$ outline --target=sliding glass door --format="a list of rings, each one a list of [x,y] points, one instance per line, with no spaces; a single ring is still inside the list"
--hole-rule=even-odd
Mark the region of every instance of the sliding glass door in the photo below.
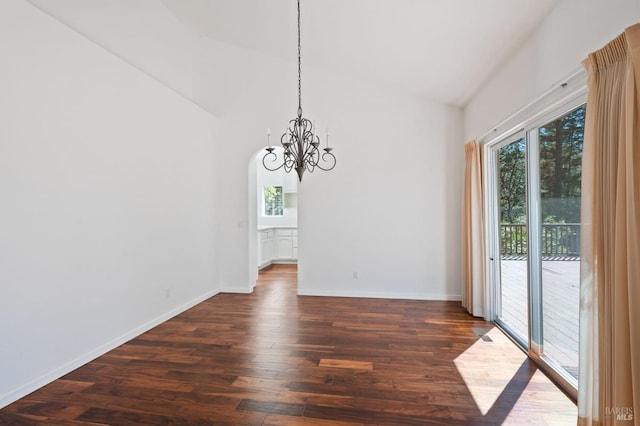
[[[537,129],[537,136],[539,172],[536,177],[539,182],[539,212],[535,212],[539,223],[540,244],[536,251],[541,290],[542,326],[542,355],[571,382],[577,386],[578,374],[578,360],[580,261],[580,221],[582,149],[585,107],[581,106],[542,125]]]
[[[500,250],[499,265],[499,281],[500,285],[499,300],[499,307],[497,319],[524,348],[528,347],[529,333],[528,302],[528,265],[527,250],[526,147],[524,133],[519,133],[507,139],[497,149],[497,194],[499,229],[499,237],[498,241]]]
[[[495,321],[533,358],[546,368],[567,390],[575,395],[578,383],[578,334],[580,247],[580,199],[582,148],[585,108],[579,99],[570,104],[547,114],[518,132],[489,146],[490,164],[488,184],[493,188],[490,192],[490,233]]]

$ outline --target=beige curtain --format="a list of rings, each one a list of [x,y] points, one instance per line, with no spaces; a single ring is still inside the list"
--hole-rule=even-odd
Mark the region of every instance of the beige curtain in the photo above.
[[[475,316],[484,316],[484,243],[483,204],[481,162],[481,151],[478,142],[474,140],[465,144],[465,167],[463,187],[462,220],[462,273],[463,289],[462,306]]]
[[[609,424],[638,424],[640,417],[640,24],[636,24],[601,49],[591,54],[583,62],[588,74],[588,97],[584,139],[582,197],[582,247],[580,338],[580,365],[578,411],[580,425]]]

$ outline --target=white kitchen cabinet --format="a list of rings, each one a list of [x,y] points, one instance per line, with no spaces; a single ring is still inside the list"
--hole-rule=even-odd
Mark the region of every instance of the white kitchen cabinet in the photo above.
[[[262,268],[273,263],[294,263],[297,259],[297,229],[293,228],[268,228],[259,231],[259,261],[258,267]]]
[[[277,258],[280,260],[289,259],[293,259],[293,252],[292,237],[283,236],[279,236],[277,239]]]
[[[276,245],[276,256],[277,260],[287,261],[288,260],[297,260],[297,230],[290,228],[282,228],[280,229],[276,229],[275,237]]]
[[[260,246],[259,267],[261,267],[269,264],[273,261],[274,255],[274,233],[273,229],[267,229],[259,232],[260,238]]]

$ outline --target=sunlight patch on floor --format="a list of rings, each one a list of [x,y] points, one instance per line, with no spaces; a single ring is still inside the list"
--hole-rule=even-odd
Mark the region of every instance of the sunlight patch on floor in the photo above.
[[[574,403],[553,384],[545,374],[527,361],[527,357],[506,335],[496,328],[492,328],[486,334],[494,342],[485,342],[481,338],[454,360],[455,364],[482,416],[492,417],[490,412],[495,405],[501,405],[517,398],[502,425],[576,425],[577,409]],[[536,413],[535,419],[530,416],[532,412]]]
[[[554,425],[552,426],[576,425],[577,413],[577,407],[567,398],[550,398],[547,390],[549,386],[554,386],[544,374],[539,370],[534,373],[529,383],[514,406],[520,408],[529,407],[538,414],[533,418],[529,415],[523,415],[521,411],[516,409],[512,409],[502,425]]]
[[[486,342],[480,339],[454,360],[455,365],[458,370],[482,415],[486,415],[517,372],[527,357],[523,352],[516,348],[512,351],[505,351],[505,345],[514,345],[498,328],[493,328],[486,333],[494,342]]]

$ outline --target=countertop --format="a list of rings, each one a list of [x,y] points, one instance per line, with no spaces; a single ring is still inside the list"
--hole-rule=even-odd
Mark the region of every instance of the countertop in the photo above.
[[[257,229],[259,232],[264,230],[275,229],[297,229],[297,226],[266,226],[262,227],[258,227]]]

